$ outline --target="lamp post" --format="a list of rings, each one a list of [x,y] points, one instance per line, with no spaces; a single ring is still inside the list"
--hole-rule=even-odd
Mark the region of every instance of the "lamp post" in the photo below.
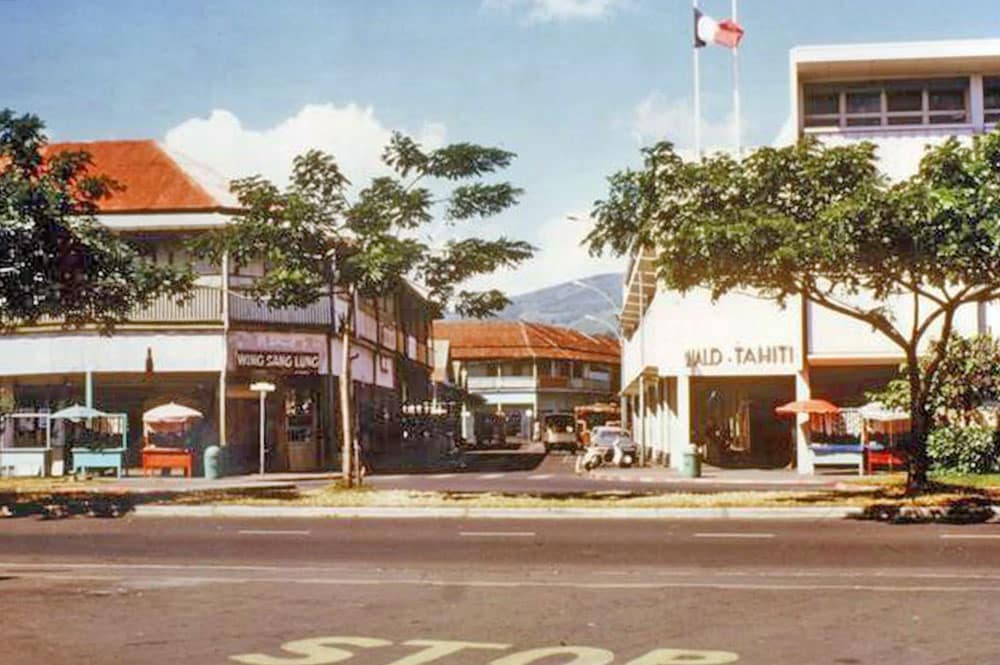
[[[250,390],[258,393],[259,397],[259,473],[262,477],[265,472],[265,400],[268,393],[275,391],[276,387],[273,383],[265,382],[255,382],[250,385]]]
[[[606,320],[599,317],[587,314],[589,315],[584,315],[585,319],[593,321],[602,325],[612,332],[619,341],[621,341],[622,337],[618,327],[614,326]]]

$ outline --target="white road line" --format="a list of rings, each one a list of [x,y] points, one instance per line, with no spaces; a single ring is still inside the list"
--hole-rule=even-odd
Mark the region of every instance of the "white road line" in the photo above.
[[[762,533],[740,532],[721,532],[713,533],[709,532],[707,533],[695,533],[693,537],[700,538],[734,538],[757,539],[767,539],[776,537],[774,533]]]
[[[532,581],[409,578],[411,579],[313,577],[299,578],[287,576],[263,577],[195,576],[188,575],[161,577],[128,578],[121,575],[31,573],[23,576],[36,579],[108,581],[119,582],[131,579],[140,579],[144,582],[213,583],[249,584],[257,583],[349,586],[388,586],[392,585],[438,587],[525,588],[569,588],[591,590],[638,590],[699,589],[753,591],[787,591],[791,592],[820,591],[924,593],[983,593],[996,594],[1000,589],[998,585],[941,586],[919,585],[806,584],[768,584],[764,583],[744,584],[701,582],[600,582]]]
[[[502,478],[507,474],[501,473],[491,473],[489,474],[484,474],[479,476],[479,479],[486,480],[493,480]]]
[[[242,535],[311,535],[311,530],[281,530],[247,529],[245,530],[239,530],[238,533]]]
[[[1000,534],[941,534],[939,538],[944,539],[995,539],[1000,539]]]
[[[435,474],[428,477],[436,479],[445,479],[452,478],[457,474],[449,473],[442,473],[440,474]]]
[[[535,474],[527,476],[529,479],[536,480],[545,480],[553,477],[553,474]]]
[[[389,475],[375,474],[368,479],[373,480],[397,480],[405,478],[407,476],[404,474],[387,474]]]
[[[467,537],[535,537],[535,532],[522,531],[516,532],[483,531],[465,531],[460,532],[460,536]]]

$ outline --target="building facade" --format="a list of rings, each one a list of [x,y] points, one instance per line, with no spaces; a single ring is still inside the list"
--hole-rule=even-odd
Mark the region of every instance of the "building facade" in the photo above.
[[[532,422],[544,413],[572,411],[575,406],[614,399],[619,374],[620,348],[618,341],[609,337],[593,336],[565,328],[528,322],[495,320],[475,321],[437,320],[432,327],[436,344],[446,345],[448,352],[438,354],[448,366],[435,368],[441,377],[483,399],[483,409],[506,414],[509,431],[524,436],[529,435]]]
[[[622,393],[638,437],[657,459],[679,468],[683,453],[691,443],[703,444],[721,436],[754,466],[777,467],[795,463],[803,474],[814,471],[806,424],[774,415],[774,407],[796,399],[823,398],[845,407],[863,404],[865,391],[882,387],[904,360],[897,346],[862,323],[800,299],[791,299],[785,308],[749,295],[729,294],[713,304],[707,292],[695,291],[683,295],[657,287],[654,264],[657,250],[648,246],[632,252],[624,279]],[[1000,40],[803,47],[790,51],[790,141],[809,134],[833,146],[863,140],[877,144],[881,169],[891,178],[902,178],[914,173],[926,146],[954,136],[963,142],[992,129],[1000,118]],[[959,313],[955,331],[965,334],[990,331],[996,324],[1000,310],[994,303],[967,307]],[[887,303],[903,326],[911,315],[908,301]]]
[[[422,400],[428,396],[431,366],[430,315],[426,300],[409,285],[392,297],[352,303],[328,296],[308,309],[275,309],[246,296],[246,287],[263,272],[263,266],[212,265],[187,254],[186,240],[227,223],[238,207],[223,178],[152,141],[107,141],[49,146],[49,152],[83,149],[92,155],[95,173],[109,176],[125,187],[102,204],[98,219],[104,225],[132,241],[146,257],[163,264],[192,265],[199,278],[188,300],[178,302],[164,297],[136,311],[109,337],[88,328],[69,330],[53,319],[0,337],[0,403],[12,404],[15,411],[49,412],[78,401],[105,411],[128,414],[130,462],[136,463],[142,435],[141,414],[150,408],[172,401],[194,408],[205,414],[191,438],[198,448],[220,443],[230,470],[256,468],[259,413],[257,395],[248,388],[253,381],[267,380],[278,387],[267,399],[268,470],[309,470],[339,466],[337,377],[341,374],[341,344],[334,327],[349,306],[356,308],[351,367],[360,435],[374,449],[398,444],[398,414],[401,400]]]

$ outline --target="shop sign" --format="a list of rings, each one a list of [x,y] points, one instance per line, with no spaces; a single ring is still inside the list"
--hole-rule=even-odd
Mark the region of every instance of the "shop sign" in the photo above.
[[[684,352],[685,362],[688,367],[731,365],[740,366],[785,365],[793,363],[795,359],[794,347],[789,345],[766,345],[764,346],[734,346],[727,350],[716,347],[709,347],[698,349],[691,349]]]
[[[237,349],[235,355],[237,368],[267,370],[282,373],[305,374],[315,374],[320,372],[321,358],[319,352],[289,351],[262,351]]]

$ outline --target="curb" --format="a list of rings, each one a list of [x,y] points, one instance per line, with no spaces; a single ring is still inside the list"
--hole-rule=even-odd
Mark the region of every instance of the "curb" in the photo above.
[[[691,478],[642,476],[594,472],[590,472],[589,477],[598,480],[633,483],[634,484],[649,484],[700,485],[731,486],[736,489],[745,486],[772,486],[776,488],[799,488],[803,490],[834,489],[841,483],[818,480],[778,480],[756,479],[722,479],[707,477]]]
[[[408,508],[404,507],[327,507],[253,506],[210,504],[197,506],[151,505],[136,505],[133,514],[140,517],[214,517],[237,518],[321,518],[454,519],[519,519],[532,520],[555,519],[615,519],[638,520],[665,519],[713,519],[838,520],[861,517],[864,509],[853,507],[752,508],[748,507],[712,508],[515,508],[435,507]]]

